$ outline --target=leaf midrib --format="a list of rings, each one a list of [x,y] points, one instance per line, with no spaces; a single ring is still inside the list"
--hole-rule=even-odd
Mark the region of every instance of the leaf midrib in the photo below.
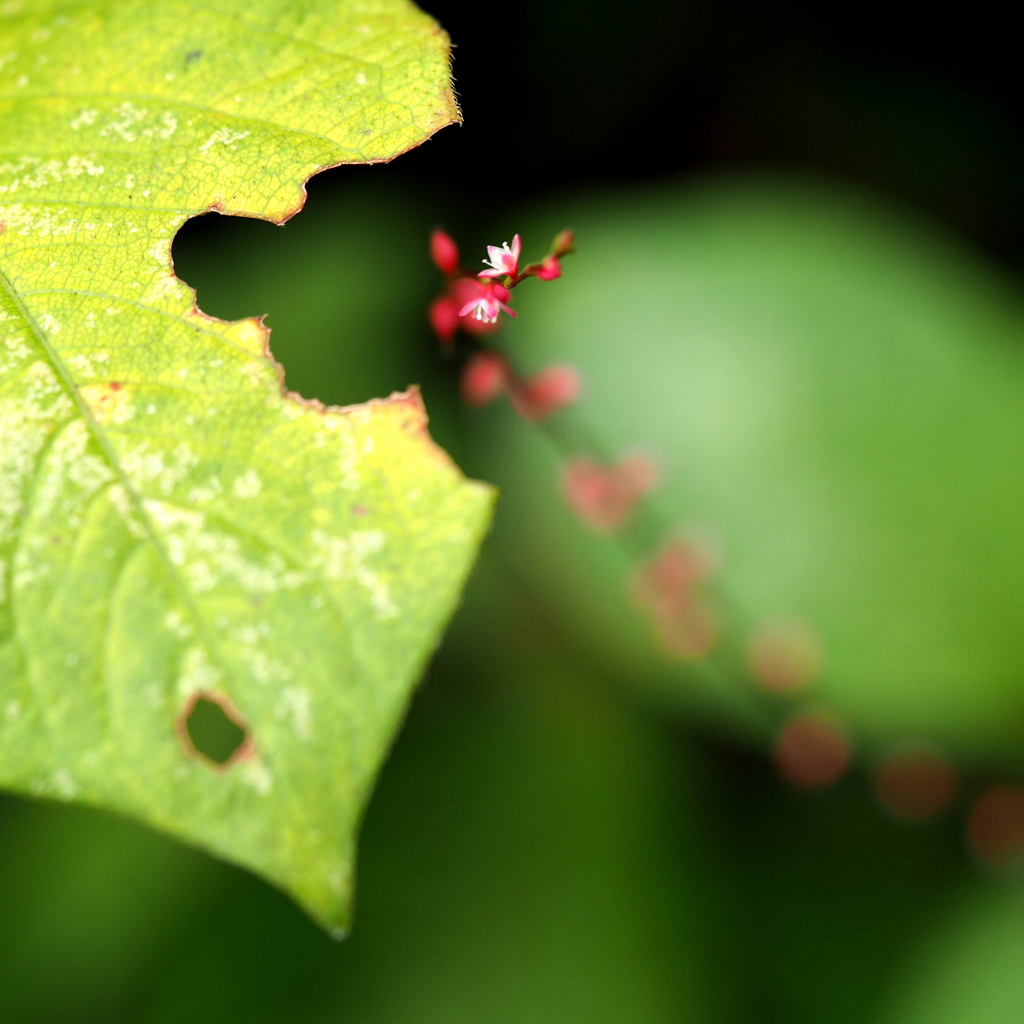
[[[191,593],[163,545],[139,494],[124,471],[118,459],[114,448],[87,405],[82,399],[66,366],[5,272],[0,265],[0,288],[9,298],[39,347],[45,353],[65,390],[122,486],[142,524],[149,540],[178,591],[200,637],[218,667],[230,677],[218,645],[208,630]]]

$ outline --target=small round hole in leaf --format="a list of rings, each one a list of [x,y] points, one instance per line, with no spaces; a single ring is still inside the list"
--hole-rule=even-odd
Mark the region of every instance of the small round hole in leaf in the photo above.
[[[189,744],[195,753],[219,766],[226,765],[241,753],[248,740],[247,730],[237,719],[233,708],[227,708],[217,699],[205,695],[195,699],[185,715],[184,730]]]

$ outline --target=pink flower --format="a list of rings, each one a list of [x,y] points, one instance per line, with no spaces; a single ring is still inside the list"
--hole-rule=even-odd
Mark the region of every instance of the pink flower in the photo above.
[[[459,312],[460,317],[470,315],[475,319],[487,323],[495,324],[501,310],[513,317],[517,315],[506,303],[510,296],[510,292],[502,285],[492,282],[478,285],[479,291],[478,295],[464,305]]]
[[[449,293],[453,298],[455,304],[454,313],[461,329],[475,337],[481,337],[492,334],[500,329],[501,325],[497,322],[493,323],[483,321],[468,317],[459,317],[459,311],[468,303],[476,301],[481,291],[481,283],[475,278],[463,277],[453,279],[449,287]]]
[[[520,236],[516,234],[510,247],[506,241],[501,247],[491,246],[487,247],[489,258],[482,261],[487,265],[492,268],[479,273],[478,278],[496,278],[510,276],[515,277],[518,272],[518,267],[521,250],[521,241]]]

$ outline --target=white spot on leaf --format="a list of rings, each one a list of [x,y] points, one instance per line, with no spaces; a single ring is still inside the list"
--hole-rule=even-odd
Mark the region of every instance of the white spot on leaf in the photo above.
[[[249,499],[257,496],[260,492],[262,485],[259,477],[255,470],[251,469],[235,480],[232,486],[232,492],[234,496],[240,499]]]
[[[212,134],[199,148],[200,154],[207,155],[214,145],[223,145],[231,151],[237,151],[236,143],[249,136],[249,131],[238,132],[227,128],[221,128]]]
[[[311,737],[312,707],[312,694],[308,689],[297,687],[288,687],[281,692],[276,711],[276,716],[278,720],[290,723],[300,739],[307,740]]]
[[[383,549],[387,536],[380,530],[355,531],[346,537],[335,537],[315,528],[311,536],[314,552],[311,562],[314,566],[321,569],[326,579],[330,581],[354,580],[368,592],[373,609],[380,620],[398,617],[399,610],[392,599],[387,584],[367,564],[370,557]]]

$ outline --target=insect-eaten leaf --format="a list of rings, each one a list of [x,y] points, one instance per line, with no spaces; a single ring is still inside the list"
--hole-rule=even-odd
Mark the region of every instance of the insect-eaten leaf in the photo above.
[[[172,272],[170,242],[186,218],[212,209],[282,222],[302,207],[304,180],[326,166],[391,159],[459,118],[450,87],[448,39],[432,20],[403,0],[223,0],[200,7],[168,0],[60,5],[29,1],[0,7],[0,784],[16,791],[89,803],[133,816],[253,870],[285,889],[329,929],[347,927],[355,831],[371,785],[417,678],[453,609],[490,516],[493,492],[466,479],[428,437],[423,406],[415,390],[359,406],[329,409],[285,392],[260,321],[220,322],[196,310],[193,293]]]

